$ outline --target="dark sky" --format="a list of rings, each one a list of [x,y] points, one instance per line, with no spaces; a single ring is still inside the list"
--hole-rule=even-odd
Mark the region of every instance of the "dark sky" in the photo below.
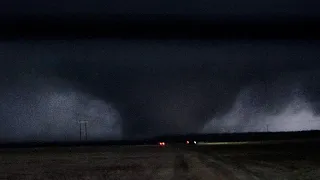
[[[169,41],[139,40],[98,39],[100,40],[36,41],[2,42],[0,46],[2,63],[1,70],[1,136],[5,139],[78,139],[78,127],[77,120],[85,119],[89,120],[89,137],[95,139],[129,137],[145,137],[169,133],[212,132],[235,131],[258,131],[265,130],[266,123],[270,122],[270,131],[301,130],[313,128],[320,128],[317,115],[319,77],[317,60],[320,58],[319,41],[292,41],[284,40],[270,41],[246,40],[230,41],[203,41],[173,40]],[[216,124],[210,125],[212,118]],[[301,117],[297,121],[294,117]]]
[[[96,1],[82,0],[77,0],[79,1],[71,0],[65,1],[61,0],[45,2],[38,0],[33,0],[26,2],[22,0],[13,0],[11,1],[5,1],[1,2],[0,11],[3,13],[13,14],[22,13],[36,14],[37,13],[48,14],[71,13],[84,13],[107,14],[175,14],[188,15],[192,14],[215,15],[213,18],[225,16],[265,15],[275,14],[288,15],[298,15],[308,16],[319,15],[318,7],[319,2],[315,0],[294,0],[290,1],[282,0],[263,0],[259,1],[249,0],[238,1],[234,0],[215,1],[205,0],[200,0],[196,2],[189,0],[177,0],[173,1],[167,0],[158,0],[152,1],[142,0],[130,1],[124,0],[112,1],[94,0]]]
[[[319,76],[320,41],[308,35],[316,35],[318,31],[314,28],[319,16],[317,1],[259,1],[209,1],[201,0],[196,3],[189,1],[157,1],[153,2],[145,1],[55,1],[49,2],[16,0],[0,5],[1,18],[0,67],[0,139],[4,141],[19,140],[77,140],[79,137],[77,120],[88,120],[88,137],[92,140],[147,137],[165,134],[265,131],[290,131],[316,129],[320,129],[319,109]],[[306,26],[302,25],[306,19]]]

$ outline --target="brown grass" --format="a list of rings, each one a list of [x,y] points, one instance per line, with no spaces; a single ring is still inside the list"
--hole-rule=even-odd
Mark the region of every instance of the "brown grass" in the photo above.
[[[145,180],[158,179],[157,174],[162,177],[166,170],[172,169],[174,158],[174,154],[169,152],[162,151],[161,149],[150,149],[150,152],[141,151],[121,151],[120,148],[118,153],[111,149],[110,151],[104,150],[100,152],[63,152],[55,153],[55,151],[49,152],[44,152],[40,151],[34,152],[0,152],[0,179],[21,179],[58,180],[83,180],[87,179],[94,180],[116,179]]]

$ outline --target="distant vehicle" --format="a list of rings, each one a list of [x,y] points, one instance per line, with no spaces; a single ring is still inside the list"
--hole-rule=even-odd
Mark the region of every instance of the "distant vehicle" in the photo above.
[[[186,143],[188,145],[196,145],[198,143],[195,141],[191,141],[187,140]]]
[[[163,147],[164,146],[167,144],[164,142],[159,142],[159,145]]]

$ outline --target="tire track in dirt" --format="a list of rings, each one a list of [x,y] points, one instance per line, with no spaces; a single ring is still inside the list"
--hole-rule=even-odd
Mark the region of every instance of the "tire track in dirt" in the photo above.
[[[189,176],[189,166],[187,161],[186,160],[184,155],[182,154],[177,154],[175,158],[174,167],[174,175],[172,179],[170,180],[191,180],[191,178]]]
[[[202,154],[198,154],[199,159],[208,167],[211,167],[215,173],[220,175],[225,179],[230,179],[241,180],[243,179],[248,180],[246,179],[255,180],[260,179],[260,178],[250,172],[243,166],[239,163],[232,163],[226,159],[223,159],[218,156],[210,155],[210,156]]]
[[[281,176],[283,179],[287,179],[288,172],[290,173],[288,169],[283,168],[275,169],[279,164],[274,164],[274,166],[271,166],[272,164],[262,162],[258,161],[248,160],[239,161],[239,159],[234,159],[230,157],[224,157],[218,154],[204,154],[200,153],[202,154],[198,154],[199,159],[208,167],[213,169],[212,170],[220,173],[227,179],[240,179],[238,180],[247,179],[257,180],[260,179],[273,179]]]

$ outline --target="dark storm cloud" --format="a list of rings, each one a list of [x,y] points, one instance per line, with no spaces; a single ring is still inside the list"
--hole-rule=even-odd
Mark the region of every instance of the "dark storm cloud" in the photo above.
[[[22,78],[11,86],[2,89],[1,96],[2,103],[0,107],[1,117],[0,138],[3,140],[17,141],[26,140],[30,141],[35,140],[47,140],[70,141],[79,140],[79,126],[78,121],[84,120],[88,121],[88,129],[87,131],[89,140],[106,139],[117,139],[121,138],[121,119],[117,111],[109,104],[90,95],[86,94],[80,92],[67,82],[60,79],[50,78],[41,78],[32,76]]]
[[[315,63],[320,59],[319,42],[305,41],[296,42],[285,41],[156,41],[104,39],[105,40],[67,41],[31,41],[27,43],[15,42],[1,42],[1,59],[4,63],[1,67],[1,115],[2,139],[19,138],[29,136],[36,139],[41,137],[49,140],[75,138],[76,136],[64,132],[73,132],[75,125],[70,123],[78,119],[77,113],[90,114],[91,120],[99,119],[91,131],[92,138],[133,137],[144,137],[169,133],[212,132],[221,132],[220,128],[235,129],[239,131],[249,131],[265,125],[267,121],[278,121],[274,117],[282,113],[292,118],[292,111],[285,109],[291,104],[302,104],[301,112],[310,114],[301,117],[311,117],[316,116],[317,103],[320,98],[317,94],[319,74],[317,71],[320,65]],[[288,121],[273,124],[273,130],[288,130]],[[307,129],[302,121],[295,124],[291,129]],[[296,89],[302,92],[300,96],[293,96],[291,92]],[[255,121],[253,125],[246,122],[246,118]],[[214,127],[207,125],[215,119]],[[238,115],[248,117],[239,119]],[[249,125],[255,127],[250,129]]]
[[[318,16],[320,15],[317,8],[319,2],[315,0],[304,1],[302,0],[294,0],[290,1],[282,0],[264,0],[260,1],[246,0],[239,1],[233,0],[215,1],[199,0],[196,2],[190,0],[178,1],[160,0],[152,1],[142,0],[130,1],[126,0],[108,1],[98,0],[94,1],[82,0],[77,1],[73,0],[64,1],[60,0],[46,2],[38,0],[29,1],[27,2],[20,0],[14,0],[10,1],[3,1],[0,6],[0,11],[3,13],[15,13],[34,14],[39,13],[48,14],[77,13],[112,14],[159,14],[198,15],[209,15],[208,18],[220,18],[226,16],[230,17],[254,15],[262,16],[269,15],[282,15],[280,16],[291,15]]]
[[[293,82],[291,85],[280,84],[277,82],[273,85],[267,85],[263,83],[258,83],[248,87],[244,87],[239,93],[232,106],[228,112],[220,116],[213,117],[209,122],[205,124],[202,132],[208,133],[217,132],[261,132],[270,131],[274,132],[281,131],[288,131],[315,130],[320,129],[320,116],[315,112],[316,105],[311,103],[305,96],[306,93],[303,87]]]

